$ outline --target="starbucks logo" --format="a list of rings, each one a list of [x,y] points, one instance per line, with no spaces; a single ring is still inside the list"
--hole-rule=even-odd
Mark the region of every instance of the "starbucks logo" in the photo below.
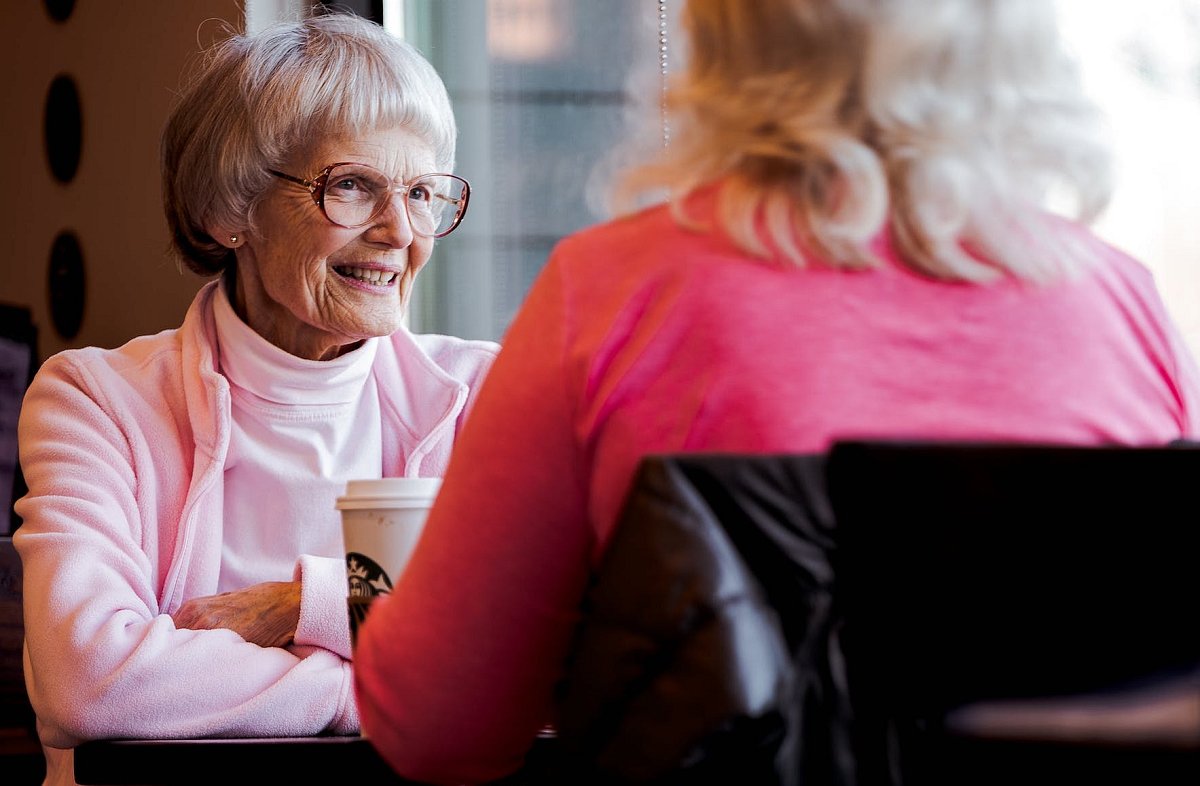
[[[371,558],[356,552],[350,552],[346,555],[349,584],[349,593],[351,597],[362,597],[367,598],[382,595],[389,594],[393,586],[392,582],[386,572]]]

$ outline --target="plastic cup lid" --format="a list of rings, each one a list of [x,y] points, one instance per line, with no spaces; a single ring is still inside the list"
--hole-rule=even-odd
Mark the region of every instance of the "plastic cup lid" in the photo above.
[[[336,509],[378,508],[428,506],[436,496],[441,484],[441,478],[391,478],[352,480],[347,482],[345,494],[337,499]]]

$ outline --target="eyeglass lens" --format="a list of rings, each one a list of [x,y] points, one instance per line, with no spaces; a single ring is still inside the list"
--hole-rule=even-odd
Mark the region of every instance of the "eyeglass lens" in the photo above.
[[[355,164],[342,164],[330,170],[324,186],[323,204],[326,215],[332,222],[349,227],[359,226],[368,222],[383,209],[396,191],[390,178],[371,167]],[[447,175],[425,175],[403,186],[405,204],[413,231],[421,236],[440,236],[454,227],[463,207],[464,182]]]

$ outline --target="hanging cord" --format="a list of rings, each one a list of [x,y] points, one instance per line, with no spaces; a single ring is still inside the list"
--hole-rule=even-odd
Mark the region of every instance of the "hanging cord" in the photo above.
[[[658,0],[659,36],[660,92],[660,113],[662,136],[662,147],[669,147],[670,135],[667,107],[668,69],[668,22],[666,6],[666,0]]]

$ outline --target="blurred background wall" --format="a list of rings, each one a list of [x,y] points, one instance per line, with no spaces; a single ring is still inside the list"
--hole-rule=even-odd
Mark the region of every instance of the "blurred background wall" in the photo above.
[[[179,270],[167,253],[167,233],[159,198],[158,138],[188,60],[206,43],[224,35],[223,26],[244,27],[242,3],[237,0],[142,0],[58,2],[24,0],[4,5],[4,46],[0,47],[0,98],[3,141],[0,152],[0,303],[28,307],[38,334],[39,359],[65,348],[84,345],[117,346],[132,336],[177,325],[202,279]],[[77,168],[66,183],[52,170],[45,143],[47,99],[53,82],[65,74],[76,86],[80,114]],[[78,272],[68,261],[51,270],[51,248],[64,232],[78,239],[84,283],[81,313],[76,307]],[[56,119],[59,142],[70,148],[61,114]],[[57,315],[52,313],[50,281],[56,278]]]
[[[242,0],[23,0],[4,4],[0,53],[0,283],[0,505],[0,536],[19,524],[8,499],[21,496],[25,488],[16,463],[16,425],[25,384],[39,362],[62,349],[91,345],[114,347],[135,336],[178,325],[202,279],[180,270],[167,252],[167,231],[159,197],[158,144],[160,132],[181,82],[184,67],[204,46],[246,25]],[[269,14],[294,0],[248,0]]]

